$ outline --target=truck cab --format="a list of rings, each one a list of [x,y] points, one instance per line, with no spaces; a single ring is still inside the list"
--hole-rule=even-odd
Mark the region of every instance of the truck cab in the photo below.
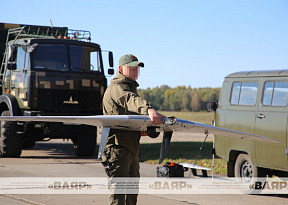
[[[74,115],[72,116],[87,115],[98,115],[102,114],[102,99],[107,85],[102,58],[102,52],[100,45],[91,42],[90,31],[70,30],[65,27],[48,27],[10,24],[0,24],[0,37],[3,42],[5,38],[5,46],[1,47],[4,54],[2,57],[0,87],[1,85],[0,106],[0,111],[2,116],[9,115],[18,116],[22,115],[27,116],[35,116],[40,115],[49,116]],[[13,157],[20,156],[22,148],[33,146],[36,141],[64,138],[73,140],[76,156],[89,156],[94,155],[96,144],[96,128],[91,126],[86,126],[77,124],[43,123],[1,122],[1,128],[0,151],[2,156]],[[113,56],[111,51],[109,57],[110,66],[113,67]],[[113,69],[109,69],[108,73],[113,75]]]

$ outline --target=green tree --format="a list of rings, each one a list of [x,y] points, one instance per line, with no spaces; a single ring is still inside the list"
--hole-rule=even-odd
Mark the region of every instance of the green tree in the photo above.
[[[190,109],[191,97],[189,91],[190,90],[185,90],[183,94],[181,106],[181,110],[184,111],[189,111]]]
[[[192,99],[190,105],[190,106],[192,109],[192,111],[200,111],[201,106],[200,104],[199,95],[198,97],[198,92],[194,92],[193,97],[192,95]]]
[[[204,88],[194,88],[192,89],[189,85],[186,89],[186,86],[178,86],[174,88],[170,88],[170,87],[166,85],[161,85],[163,86],[153,88],[141,89],[138,90],[138,94],[143,98],[156,109],[166,111],[195,111],[206,110],[205,103],[209,101],[218,101],[221,89],[222,88],[212,88],[208,87]]]

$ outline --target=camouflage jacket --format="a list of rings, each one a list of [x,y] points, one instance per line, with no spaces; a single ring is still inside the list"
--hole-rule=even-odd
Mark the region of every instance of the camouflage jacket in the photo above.
[[[106,89],[103,100],[103,111],[104,115],[148,115],[148,110],[151,106],[143,99],[137,94],[137,87],[139,86],[136,81],[132,81],[128,79],[124,76],[118,70],[116,76],[109,82],[111,82],[110,86]],[[111,129],[109,135],[106,147],[113,145],[120,145],[125,147],[135,154],[138,154],[140,136],[141,138],[140,132],[130,131],[117,130]]]

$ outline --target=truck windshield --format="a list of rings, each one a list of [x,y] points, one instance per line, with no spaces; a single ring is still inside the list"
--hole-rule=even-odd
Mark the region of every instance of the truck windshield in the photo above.
[[[41,44],[39,45],[38,45],[33,54],[33,68],[36,69],[50,70],[63,71],[67,71],[69,70],[68,63],[68,58],[66,46],[61,44]]]
[[[91,71],[97,71],[101,72],[101,70],[99,60],[99,52],[93,48],[91,47],[87,47],[72,45],[70,45],[70,51],[71,67],[72,71],[84,71],[82,70]]]
[[[46,70],[65,71],[69,71],[69,65],[71,66],[71,70],[76,72],[87,71],[96,71],[101,72],[100,59],[99,52],[95,48],[73,45],[69,45],[69,50],[70,58],[68,58],[68,51],[66,45],[62,44],[39,44],[34,51],[32,57],[32,64],[34,69],[39,70]],[[70,59],[70,65],[68,60],[68,59]]]

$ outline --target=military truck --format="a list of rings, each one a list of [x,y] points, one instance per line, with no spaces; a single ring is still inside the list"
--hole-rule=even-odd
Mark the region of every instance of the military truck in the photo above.
[[[102,114],[102,98],[107,85],[107,80],[104,73],[102,55],[102,51],[100,45],[91,42],[91,34],[89,31],[68,29],[67,27],[54,27],[0,23],[0,61],[1,65],[0,82],[0,112],[1,116],[52,116],[71,115],[75,116],[84,115],[97,115]],[[1,122],[0,152],[2,157],[20,157],[23,148],[33,147],[36,141],[40,141],[54,139],[72,139],[74,146],[76,155],[81,156],[90,156],[94,154],[96,145],[96,128],[77,124],[20,122]],[[108,52],[109,60],[109,65],[108,74],[113,74],[113,56],[112,52]]]
[[[240,177],[246,181],[254,177],[262,177],[276,175],[282,177],[288,177],[288,135],[287,131],[288,121],[288,70],[272,70],[268,71],[253,71],[232,73],[225,78],[222,88],[220,98],[218,104],[218,108],[214,107],[216,111],[215,126],[250,133],[275,139],[281,143],[272,143],[243,139],[239,139],[222,136],[215,136],[215,146],[216,154],[227,161],[227,171],[228,177]]]

